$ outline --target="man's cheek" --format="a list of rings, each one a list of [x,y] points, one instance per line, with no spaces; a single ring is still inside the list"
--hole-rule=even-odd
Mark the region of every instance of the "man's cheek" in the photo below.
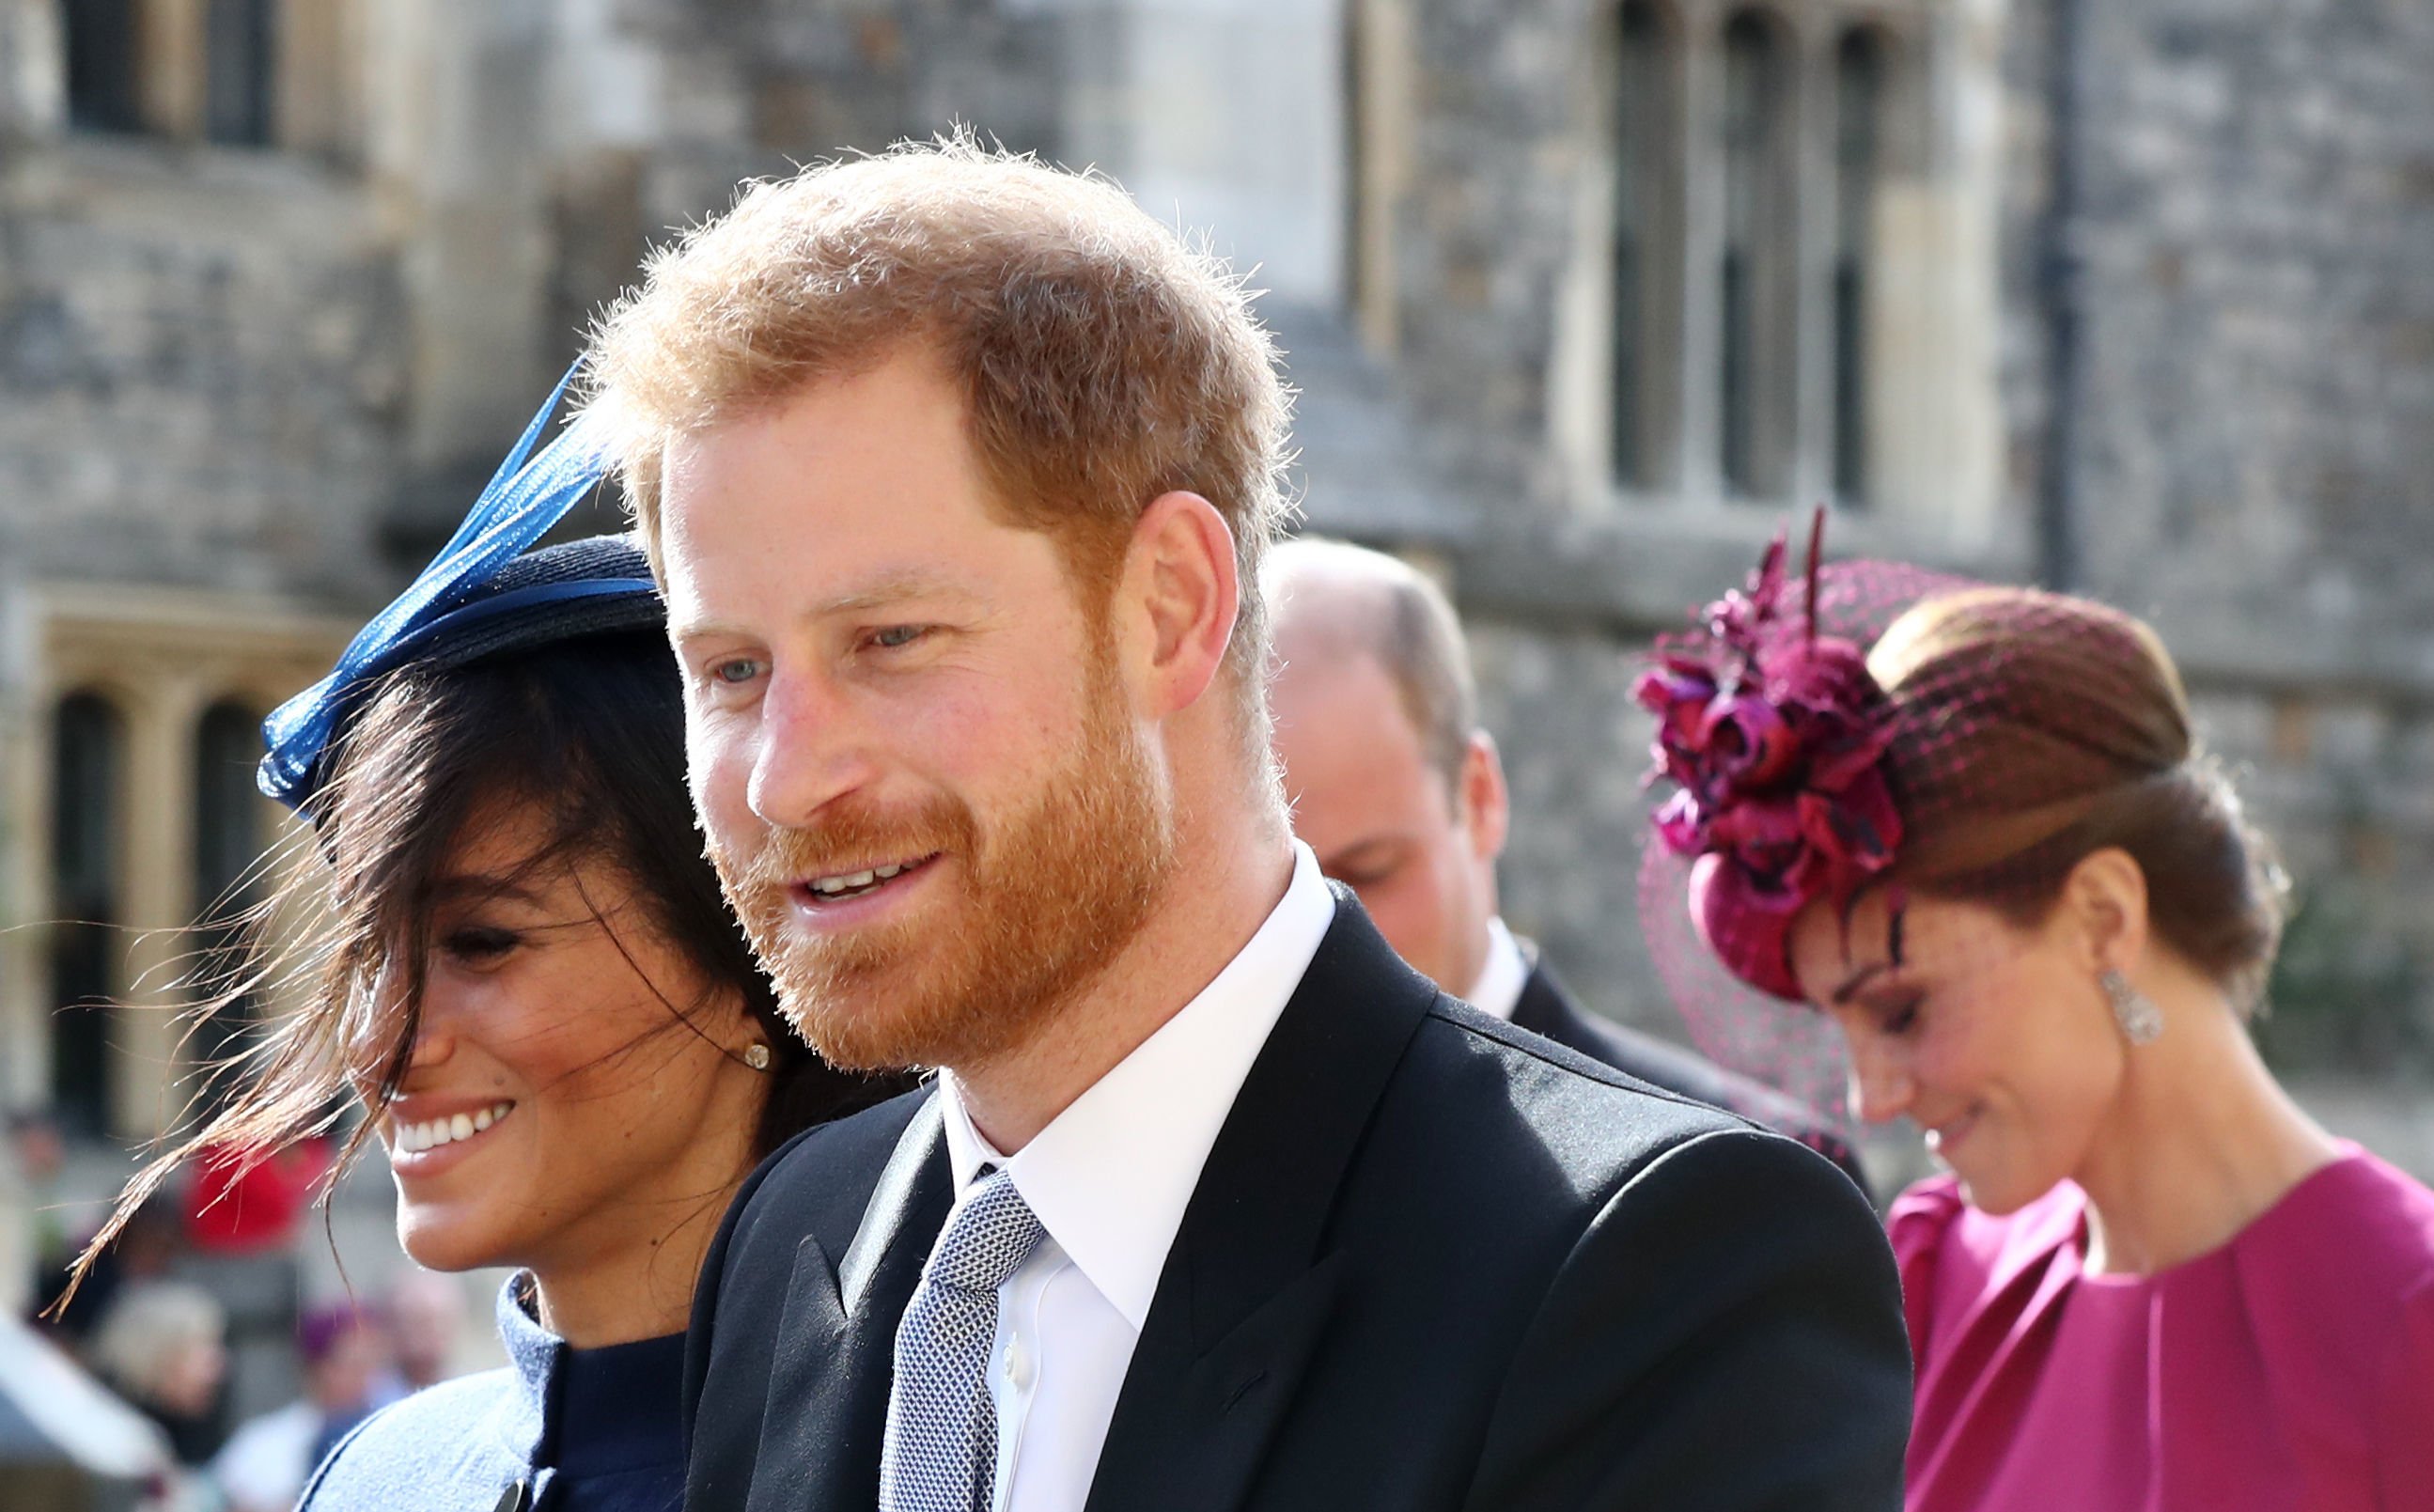
[[[699,736],[689,742],[688,762],[693,804],[712,842],[726,841],[756,824],[750,810],[750,783],[752,765],[748,750],[740,743]]]

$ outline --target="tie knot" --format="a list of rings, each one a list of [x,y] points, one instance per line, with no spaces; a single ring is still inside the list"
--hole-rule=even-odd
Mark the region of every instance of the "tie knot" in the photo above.
[[[929,1277],[935,1283],[977,1293],[991,1294],[1023,1263],[1043,1238],[1045,1230],[1005,1172],[998,1171],[986,1177],[948,1226],[929,1263]]]

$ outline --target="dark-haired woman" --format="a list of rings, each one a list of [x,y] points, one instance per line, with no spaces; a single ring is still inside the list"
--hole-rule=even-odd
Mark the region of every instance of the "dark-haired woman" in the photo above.
[[[376,1415],[337,1446],[301,1503],[321,1509],[547,1507],[665,1512],[682,1500],[677,1416],[682,1332],[699,1263],[729,1197],[757,1160],[794,1133],[892,1090],[827,1069],[790,1033],[726,907],[694,830],[684,781],[681,696],[643,556],[621,539],[596,538],[518,557],[389,628],[364,664],[316,693],[331,716],[265,766],[267,784],[309,815],[330,866],[309,951],[326,964],[318,988],[217,1134],[254,1148],[273,1143],[343,1090],[352,1090],[396,1179],[400,1237],[409,1256],[436,1270],[518,1266],[497,1307],[510,1368],[432,1387]]]
[[[2434,1194],[2361,1150],[2325,1135],[2275,1083],[2245,1029],[2279,938],[2281,880],[2223,776],[2196,750],[2178,672],[2147,626],[2094,602],[2022,590],[1928,584],[1908,570],[1854,563],[1808,591],[1784,579],[1779,551],[1740,601],[1711,607],[1701,637],[1668,647],[1640,695],[1660,718],[1659,765],[1679,789],[1661,816],[1648,875],[1676,878],[1670,915],[1651,921],[1660,958],[1692,937],[1747,995],[1808,1005],[1846,1044],[1851,1099],[1864,1119],[1913,1118],[1948,1173],[1911,1189],[1891,1212],[1918,1372],[1907,1503],[1912,1512],[2392,1511],[2434,1506]],[[1668,974],[1693,1022],[1732,1016],[1731,989],[1676,956]]]

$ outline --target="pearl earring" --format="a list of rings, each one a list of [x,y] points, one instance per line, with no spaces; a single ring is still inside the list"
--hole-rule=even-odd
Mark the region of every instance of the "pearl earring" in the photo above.
[[[2123,1036],[2134,1045],[2152,1043],[2164,1030],[2163,1015],[2153,1001],[2137,990],[2119,971],[2106,968],[2100,975],[2100,985],[2107,997]]]
[[[747,1046],[743,1053],[744,1063],[756,1072],[765,1072],[771,1066],[772,1057],[770,1047],[764,1042],[756,1041]]]

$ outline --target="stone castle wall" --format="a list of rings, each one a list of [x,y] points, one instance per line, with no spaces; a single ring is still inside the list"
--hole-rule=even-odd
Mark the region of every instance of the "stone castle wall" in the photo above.
[[[0,224],[0,585],[63,576],[281,593],[356,613],[420,560],[649,236],[724,205],[737,177],[966,122],[1013,146],[1188,178],[1189,153],[1142,128],[1140,71],[1162,43],[1131,0],[788,5],[657,0],[571,6],[514,0],[460,12],[410,0],[352,0],[369,45],[350,150],[256,154],[33,130],[59,102],[35,97],[38,0],[1,0]],[[1998,419],[1988,461],[1994,497],[1963,520],[1850,518],[1835,527],[1846,549],[1918,553],[2008,579],[2032,574],[2058,404],[2078,441],[2067,461],[2084,585],[2154,619],[2186,662],[2209,737],[2236,762],[2314,905],[2293,947],[2315,1000],[2424,1005],[2434,939],[2434,12],[2417,0],[2078,5],[2078,211],[2059,244],[2074,256],[2083,342],[2076,390],[2056,392],[2049,249],[2058,0],[1905,0],[1954,129],[1926,165],[1963,221],[1982,198],[1993,264],[1976,318]],[[1310,374],[1338,386],[1310,400],[1312,519],[1439,557],[1474,621],[1483,690],[1517,792],[1507,902],[1599,1006],[1660,1027],[1632,919],[1645,728],[1628,702],[1629,651],[1743,571],[1782,508],[1619,501],[1584,491],[1562,375],[1580,333],[1566,293],[1586,241],[1582,91],[1594,86],[1591,0],[1348,0],[1364,48],[1396,48],[1391,89],[1352,112],[1393,134],[1348,176],[1387,199],[1362,208],[1343,311],[1293,312]],[[1365,481],[1410,474],[1431,485],[1398,520],[1392,488],[1336,511]],[[1328,343],[1351,314],[1373,351]],[[1364,438],[1328,475],[1329,444]]]
[[[2069,467],[2080,587],[2151,618],[2185,663],[2208,743],[2235,767],[2261,822],[2279,837],[2303,902],[2268,1041],[2303,1057],[2388,1062],[2392,1044],[2434,1066],[2434,12],[2401,0],[2284,7],[2081,5],[2077,208],[2058,245],[2076,261],[2081,338],[2077,394],[2057,395],[2051,360],[2054,4],[1945,7],[1957,22],[1994,12],[1998,188],[1996,360],[2003,412],[1998,520],[1970,543],[1855,518],[1836,526],[1845,551],[1916,554],[2008,581],[2032,577],[2047,467]],[[1420,178],[1398,223],[1403,377],[1423,412],[1462,438],[1453,466],[1474,499],[1475,531],[1452,560],[1517,800],[1507,904],[1603,1008],[1667,1030],[1631,920],[1647,727],[1628,702],[1628,654],[1692,604],[1738,579],[1785,510],[1730,509],[1689,523],[1586,500],[1548,459],[1550,374],[1561,338],[1562,249],[1579,235],[1568,182],[1581,146],[1567,132],[1589,8],[1566,2],[1500,7],[1427,0],[1417,7]],[[2077,447],[2058,462],[2049,450],[2057,404],[2069,405]],[[2365,1005],[2365,1028],[2327,1023]]]

